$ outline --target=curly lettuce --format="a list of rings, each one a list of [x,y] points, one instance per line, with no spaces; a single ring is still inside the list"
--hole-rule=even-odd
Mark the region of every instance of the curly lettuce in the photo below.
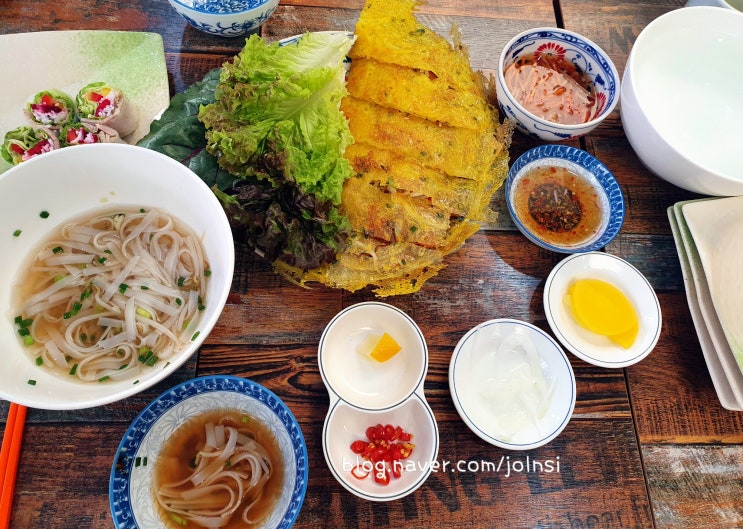
[[[162,152],[185,163],[210,186],[221,201],[236,234],[272,262],[276,260],[306,270],[334,261],[351,233],[350,224],[338,211],[343,183],[354,172],[342,154],[353,139],[346,119],[340,110],[340,101],[346,95],[344,62],[353,42],[353,35],[339,32],[306,33],[290,43],[268,43],[254,34],[248,38],[242,52],[219,70],[211,72],[202,81],[174,98],[170,107],[139,144]]]

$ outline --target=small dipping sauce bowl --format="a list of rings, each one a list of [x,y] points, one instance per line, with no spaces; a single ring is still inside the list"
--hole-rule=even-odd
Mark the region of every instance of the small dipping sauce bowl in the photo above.
[[[532,137],[547,141],[558,141],[571,139],[587,134],[599,125],[616,108],[620,95],[620,78],[615,66],[607,53],[592,41],[572,31],[556,28],[542,27],[524,31],[512,38],[504,47],[499,58],[496,81],[496,89],[499,106],[503,115],[513,122],[520,131]],[[588,93],[570,100],[585,100],[589,95],[593,102],[585,119],[578,123],[558,122],[548,118],[549,114],[538,115],[526,108],[531,104],[521,100],[509,87],[506,80],[506,70],[523,61],[530,61],[541,57],[551,64],[561,64],[570,69],[570,73],[581,78],[580,84]],[[550,94],[578,93],[574,81],[550,86]],[[542,108],[550,108],[548,103]]]
[[[322,434],[325,459],[333,475],[344,488],[361,498],[373,501],[387,501],[401,498],[411,493],[423,484],[433,469],[439,449],[439,436],[435,418],[423,394],[423,386],[428,364],[428,351],[424,336],[416,324],[407,314],[393,306],[378,302],[364,302],[347,307],[335,316],[324,329],[319,343],[318,358],[321,376],[331,399]],[[402,475],[390,479],[388,484],[377,483],[372,474],[376,469],[350,449],[351,445],[356,440],[367,441],[366,429],[380,424],[384,426],[400,427],[404,432],[412,434],[413,451],[409,458],[401,461]],[[386,332],[401,346],[398,353],[381,363],[358,350],[370,335],[378,336]]]
[[[454,404],[463,421],[480,438],[497,447],[514,450],[528,450],[544,445],[558,436],[569,422],[576,402],[575,377],[568,358],[556,341],[545,332],[530,323],[511,319],[495,319],[480,324],[466,333],[454,349],[449,368],[449,385]]]
[[[625,214],[623,195],[615,178],[606,166],[587,152],[571,146],[552,144],[536,147],[526,152],[512,164],[506,182],[506,201],[509,212],[518,229],[532,242],[548,250],[564,253],[588,252],[602,248],[617,236],[622,226]]]
[[[581,360],[600,367],[621,368],[635,364],[647,357],[654,348],[660,336],[662,321],[660,304],[652,287],[642,273],[625,260],[604,252],[590,252],[568,256],[555,266],[545,282],[543,301],[546,316],[551,329],[562,345]],[[631,347],[624,348],[611,341],[606,337],[584,329],[572,315],[565,298],[572,283],[580,279],[593,279],[608,282],[620,290],[635,308],[639,321],[638,333]]]
[[[242,36],[258,29],[272,15],[279,3],[279,0],[169,0],[172,7],[193,27],[203,32],[217,36],[228,37]]]

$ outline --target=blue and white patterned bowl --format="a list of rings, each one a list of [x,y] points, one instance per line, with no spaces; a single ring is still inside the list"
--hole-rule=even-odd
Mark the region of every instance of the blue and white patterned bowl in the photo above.
[[[543,27],[525,31],[512,38],[504,47],[499,58],[496,88],[499,106],[503,115],[514,123],[520,131],[532,137],[547,141],[559,141],[571,139],[587,134],[600,124],[615,109],[620,97],[620,80],[619,75],[610,57],[594,42],[574,32],[556,28]],[[557,55],[564,55],[565,59],[573,63],[579,71],[586,73],[592,80],[597,103],[592,119],[584,123],[571,125],[556,123],[543,119],[526,110],[514,97],[507,88],[504,76],[505,69],[522,57],[533,54],[546,52]]]
[[[296,520],[305,497],[308,480],[308,454],[301,428],[290,410],[273,392],[254,382],[240,377],[216,375],[198,378],[179,384],[156,398],[136,417],[122,439],[113,462],[109,487],[110,508],[116,529],[167,529],[157,512],[152,490],[153,476],[159,454],[165,442],[181,424],[195,415],[213,410],[226,409],[242,410],[268,425],[278,441],[284,463],[284,487],[273,511],[259,529],[288,529]]]
[[[550,144],[533,148],[521,155],[511,166],[506,182],[505,191],[508,210],[518,229],[531,241],[541,247],[555,252],[566,253],[576,253],[594,251],[604,247],[616,237],[622,227],[625,215],[624,199],[620,186],[611,172],[604,164],[587,152],[571,146],[558,144]],[[549,166],[547,165],[563,167],[583,177],[592,184],[597,193],[603,217],[599,231],[584,243],[576,246],[558,246],[547,242],[538,234],[530,230],[519,217],[514,204],[514,192],[517,182],[536,166]]]
[[[168,0],[174,9],[192,26],[201,31],[214,35],[225,37],[231,37],[242,36],[257,29],[272,15],[279,3],[279,0]]]

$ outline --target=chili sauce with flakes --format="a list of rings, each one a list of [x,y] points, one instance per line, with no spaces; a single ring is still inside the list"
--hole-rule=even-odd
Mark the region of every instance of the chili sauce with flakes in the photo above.
[[[593,183],[586,178],[563,167],[557,166],[536,166],[516,182],[513,193],[513,207],[518,218],[527,229],[548,244],[564,247],[578,246],[589,241],[596,236],[602,227],[604,219],[601,196]]]

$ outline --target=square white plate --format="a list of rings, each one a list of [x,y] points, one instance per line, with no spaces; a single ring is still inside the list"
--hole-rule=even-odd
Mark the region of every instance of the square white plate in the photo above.
[[[124,139],[129,143],[135,143],[149,132],[150,123],[169,105],[169,89],[162,37],[156,33],[85,30],[81,31],[56,31],[0,35],[0,69],[3,73],[3,82],[0,89],[0,144],[7,132],[28,123],[23,113],[26,103],[38,92],[52,88],[60,89],[74,99],[78,91],[89,83],[101,81],[119,88],[135,107],[139,120],[137,130]],[[12,166],[0,158],[0,174]]]

